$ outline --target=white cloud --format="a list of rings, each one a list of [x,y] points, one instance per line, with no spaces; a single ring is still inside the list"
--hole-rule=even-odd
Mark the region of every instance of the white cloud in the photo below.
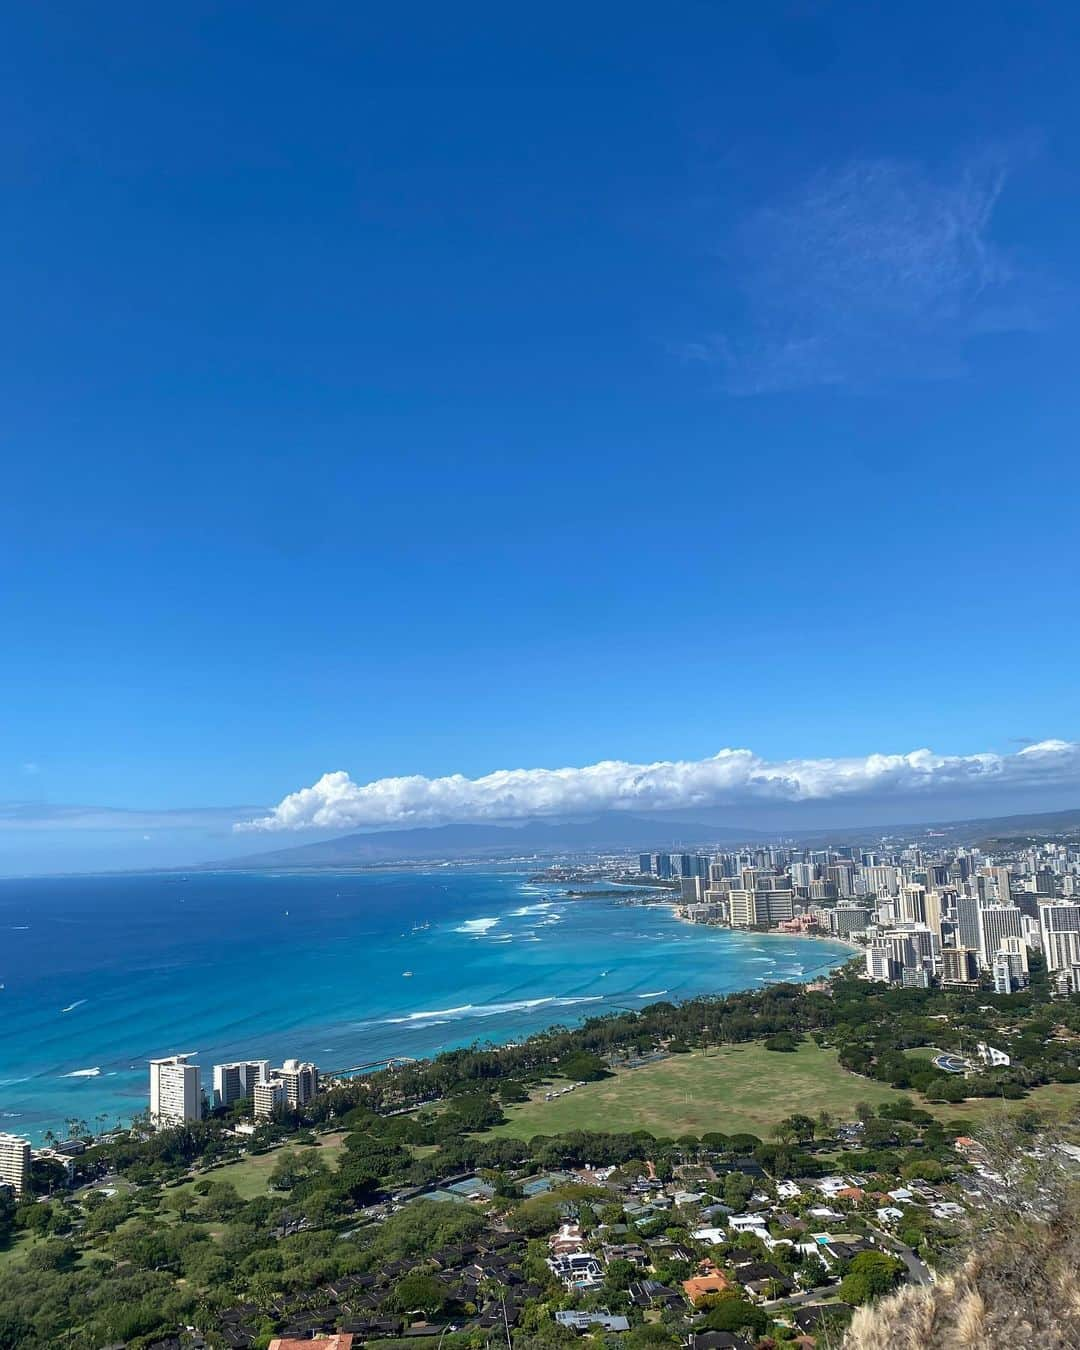
[[[265,831],[364,828],[582,815],[607,810],[662,810],[768,802],[794,802],[936,793],[943,790],[987,786],[1041,787],[1080,782],[1080,742],[1047,739],[1012,754],[984,753],[948,757],[923,748],[906,754],[873,754],[863,757],[768,761],[746,749],[725,749],[707,759],[646,764],[606,761],[578,768],[500,770],[472,780],[460,774],[435,779],[417,775],[356,783],[345,770],[324,774],[315,784],[287,795],[271,813],[236,824],[236,830]]]

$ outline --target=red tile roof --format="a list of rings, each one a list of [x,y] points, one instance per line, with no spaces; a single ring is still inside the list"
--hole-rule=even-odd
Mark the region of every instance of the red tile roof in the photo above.
[[[352,1350],[353,1342],[353,1333],[338,1333],[333,1335],[321,1337],[314,1340],[307,1338],[303,1339],[279,1338],[271,1340],[268,1350]]]

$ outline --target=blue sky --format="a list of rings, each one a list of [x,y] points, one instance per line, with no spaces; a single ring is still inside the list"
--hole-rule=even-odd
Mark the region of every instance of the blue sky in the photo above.
[[[35,6],[8,16],[0,94],[0,295],[2,754],[0,871],[184,861],[252,845],[230,829],[339,769],[361,786],[391,777],[702,759],[744,746],[768,764],[885,754],[1011,755],[1028,742],[1077,740],[1076,612],[1078,176],[1077,13],[1073,7],[786,4],[647,6],[308,7],[190,4],[178,8]],[[1046,790],[1064,805],[1080,799],[1057,770]]]

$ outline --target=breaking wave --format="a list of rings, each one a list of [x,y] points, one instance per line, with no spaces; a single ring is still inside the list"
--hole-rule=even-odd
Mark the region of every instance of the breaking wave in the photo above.
[[[499,923],[499,917],[484,917],[475,919],[467,920],[454,931],[474,936],[482,936]]]
[[[447,1009],[421,1011],[385,1019],[386,1024],[406,1024],[424,1021],[431,1025],[432,1019],[451,1020],[486,1017],[530,1010],[541,1007],[560,1008],[603,1001],[603,995],[564,997],[549,996],[511,1002],[475,1005],[469,1004]]]

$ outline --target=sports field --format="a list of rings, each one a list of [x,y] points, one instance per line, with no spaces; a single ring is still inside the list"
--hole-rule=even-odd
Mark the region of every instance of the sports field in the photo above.
[[[761,1041],[674,1057],[636,1069],[619,1071],[614,1077],[577,1088],[574,1092],[547,1103],[541,1088],[528,1103],[506,1108],[507,1121],[492,1132],[525,1139],[577,1129],[611,1131],[646,1129],[660,1138],[714,1131],[730,1134],[747,1131],[767,1140],[778,1120],[795,1112],[816,1116],[823,1109],[839,1120],[854,1118],[856,1103],[883,1104],[906,1094],[848,1072],[839,1065],[835,1052],[807,1041],[793,1053],[767,1051]],[[1080,1099],[1080,1085],[1054,1085],[1034,1091],[1024,1102],[1008,1102],[1009,1110],[1031,1105],[1060,1117],[1074,1111]],[[977,1099],[953,1105],[921,1103],[941,1119],[979,1119],[1006,1108],[1000,1100]]]

